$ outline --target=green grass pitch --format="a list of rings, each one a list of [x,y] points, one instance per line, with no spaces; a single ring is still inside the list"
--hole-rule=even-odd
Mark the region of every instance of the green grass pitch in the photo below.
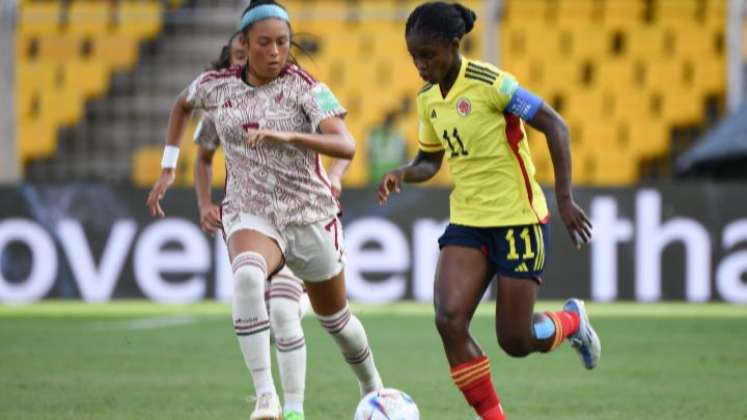
[[[122,302],[99,305],[53,302],[21,307],[0,306],[0,419],[247,419],[251,408],[245,397],[253,392],[231,328],[229,306],[213,303],[177,307],[138,302]],[[511,420],[610,419],[747,419],[747,308],[720,304],[696,305],[674,304],[591,304],[588,308],[605,347],[599,369],[586,372],[568,345],[549,355],[533,355],[525,359],[511,359],[500,351],[493,334],[493,305],[484,304],[473,321],[473,332],[491,359],[494,382]],[[376,360],[386,384],[406,391],[418,402],[423,420],[469,420],[475,417],[451,383],[429,305],[405,303],[387,306],[354,306],[369,334]],[[307,419],[350,419],[359,398],[355,381],[340,354],[312,316],[303,320],[308,343]],[[560,307],[558,301],[539,304],[540,310]]]

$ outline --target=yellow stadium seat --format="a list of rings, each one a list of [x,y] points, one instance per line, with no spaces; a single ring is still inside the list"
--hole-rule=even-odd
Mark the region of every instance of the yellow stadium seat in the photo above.
[[[628,50],[630,55],[637,58],[640,57],[644,59],[660,58],[664,52],[664,32],[658,27],[654,27],[639,25],[636,26],[627,31],[628,45]]]
[[[69,87],[44,92],[40,96],[40,113],[39,118],[51,124],[67,125],[71,125],[80,120],[83,115],[83,99],[78,91]]]
[[[504,10],[506,19],[515,22],[544,21],[548,15],[549,11],[548,2],[543,1],[510,0],[504,1]]]
[[[54,126],[44,121],[35,121],[18,125],[18,154],[21,162],[26,162],[30,160],[48,157],[52,155],[56,149],[56,135]]]
[[[653,3],[655,18],[660,22],[665,23],[672,22],[676,23],[687,22],[691,23],[695,21],[697,9],[698,9],[698,0],[660,0]]]
[[[669,130],[664,122],[660,120],[646,120],[642,119],[640,120],[632,121],[629,126],[630,138],[632,149],[639,157],[653,157],[667,152],[670,146],[671,140]]]
[[[562,89],[575,89],[581,86],[582,78],[582,66],[578,61],[570,60],[562,62],[552,62],[546,61],[542,71],[543,75],[543,81],[542,86],[551,90]]]
[[[152,187],[153,182],[159,178],[161,170],[162,147],[156,146],[138,148],[133,154],[132,171],[132,180],[135,185],[141,187]]]
[[[703,106],[703,99],[700,95],[694,94],[688,90],[673,90],[666,92],[663,98],[663,113],[666,120],[673,124],[696,125],[701,120],[704,113]]]
[[[137,63],[138,55],[138,44],[136,40],[130,37],[121,35],[111,35],[109,36],[100,36],[93,40],[91,59],[101,61],[114,71],[129,70]]]
[[[599,63],[596,68],[596,85],[605,89],[612,90],[618,90],[622,92],[628,91],[632,85],[636,83],[635,67],[634,63],[628,60],[617,60],[612,59],[606,60]]]
[[[39,36],[39,49],[38,60],[57,63],[62,63],[71,61],[81,58],[81,52],[82,40],[79,36],[73,35],[54,34],[56,35]]]
[[[721,93],[725,91],[726,87],[726,65],[723,57],[719,59],[705,60],[695,62],[694,71],[694,84],[700,91],[710,93]]]
[[[23,35],[50,35],[58,33],[60,24],[62,2],[58,1],[51,1],[49,2],[32,2],[21,5],[19,16],[19,33]]]
[[[573,31],[573,38],[572,53],[574,57],[581,58],[602,58],[610,55],[610,44],[608,32],[605,28],[599,25],[579,25]]]
[[[644,11],[645,3],[641,1],[615,0],[608,0],[604,2],[604,22],[609,27],[625,28],[636,25],[642,19]]]
[[[650,105],[650,94],[640,89],[622,93],[618,92],[615,96],[614,112],[614,116],[625,121],[630,121],[632,122],[639,121],[643,118],[651,114]]]
[[[646,86],[652,89],[667,91],[672,89],[685,88],[686,76],[684,63],[678,60],[668,61],[655,61],[653,60],[648,62],[646,70]]]
[[[563,111],[563,115],[572,118],[586,119],[588,121],[595,121],[610,117],[611,110],[605,109],[601,91],[579,89],[570,92],[565,98],[565,107]]]
[[[608,153],[602,152],[595,155],[595,172],[592,179],[595,185],[618,186],[629,185],[637,180],[638,174],[638,162],[634,155],[626,153]]]
[[[16,35],[16,63],[25,63],[35,58],[38,53],[38,39],[36,35],[21,34],[19,31]]]
[[[163,8],[159,2],[141,2],[132,0],[120,2],[117,11],[118,33],[137,37],[145,39],[149,39],[153,37],[160,31],[162,24],[162,16]]]
[[[109,2],[98,1],[96,2],[77,0],[72,3],[68,9],[68,31],[73,34],[80,35],[99,36],[105,34],[110,29],[112,11]]]
[[[28,93],[20,94],[15,95],[16,105],[16,112],[17,118],[19,123],[23,124],[33,119],[37,110],[35,109],[36,105],[35,104],[38,100],[38,94],[29,92]]]
[[[700,60],[715,59],[717,55],[717,41],[716,34],[710,31],[704,31],[702,27],[697,25],[688,25],[686,26],[671,27],[670,29],[675,35],[675,52],[679,58],[689,58],[695,60]]]
[[[710,0],[705,2],[706,9],[705,20],[705,27],[711,30],[719,31],[723,31],[726,25],[727,9],[728,11],[727,0]]]
[[[74,61],[67,64],[65,68],[65,82],[68,87],[78,90],[84,97],[88,98],[102,94],[108,87],[109,74],[104,63],[96,61]]]
[[[62,76],[59,72],[59,66],[51,63],[32,62],[30,63],[21,63],[16,66],[16,87],[19,95],[29,95],[36,91],[47,91],[56,89]]]
[[[588,23],[594,20],[597,16],[601,16],[601,2],[590,0],[565,0],[557,3],[557,22],[560,24],[571,24],[571,25]]]

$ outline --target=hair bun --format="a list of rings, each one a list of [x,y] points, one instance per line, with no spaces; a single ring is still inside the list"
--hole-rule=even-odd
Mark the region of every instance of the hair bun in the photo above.
[[[453,6],[459,13],[462,17],[465,23],[465,34],[469,33],[474,27],[475,22],[477,19],[476,13],[472,10],[458,3],[454,3]]]

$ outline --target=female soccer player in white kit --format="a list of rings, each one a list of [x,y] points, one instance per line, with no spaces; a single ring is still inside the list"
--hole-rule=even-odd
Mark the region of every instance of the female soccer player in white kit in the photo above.
[[[344,261],[341,226],[337,216],[339,208],[320,160],[320,154],[351,160],[355,150],[355,144],[342,119],[346,112],[328,88],[297,66],[288,62],[291,37],[289,16],[275,1],[259,0],[251,3],[241,20],[240,28],[249,52],[248,65],[203,73],[179,96],[171,114],[161,175],[147,200],[152,215],[164,216],[159,201],[173,181],[178,142],[193,109],[201,109],[214,123],[225,150],[227,174],[225,199],[221,206],[222,220],[234,273],[233,321],[240,346],[253,380],[258,399],[251,419],[278,419],[282,414],[270,369],[269,320],[264,301],[265,279],[286,263],[304,282],[315,312],[321,323],[334,338],[357,377],[362,395],[383,387],[363,327],[348,307],[343,271]]]
[[[302,281],[286,266],[265,284],[265,299],[269,313],[271,341],[275,341],[276,353],[283,391],[283,408],[285,420],[302,420],[304,416],[304,401],[306,370],[306,346],[301,321],[310,304]],[[221,230],[220,207],[213,203],[210,192],[212,181],[212,163],[220,141],[214,122],[208,117],[203,115],[194,135],[194,140],[198,147],[194,168],[195,188],[199,208],[201,229],[206,233],[212,235]],[[248,52],[239,32],[235,32],[222,49],[219,58],[211,64],[212,70],[222,70],[246,64]],[[338,159],[331,164],[328,176],[335,196],[339,198],[341,191],[341,179],[351,161]]]

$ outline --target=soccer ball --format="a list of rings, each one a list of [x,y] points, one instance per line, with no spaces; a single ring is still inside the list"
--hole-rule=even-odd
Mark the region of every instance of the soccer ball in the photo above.
[[[363,397],[358,406],[355,413],[354,420],[419,420],[420,416],[419,411],[413,399],[405,393],[396,389],[388,388],[372,392]]]

